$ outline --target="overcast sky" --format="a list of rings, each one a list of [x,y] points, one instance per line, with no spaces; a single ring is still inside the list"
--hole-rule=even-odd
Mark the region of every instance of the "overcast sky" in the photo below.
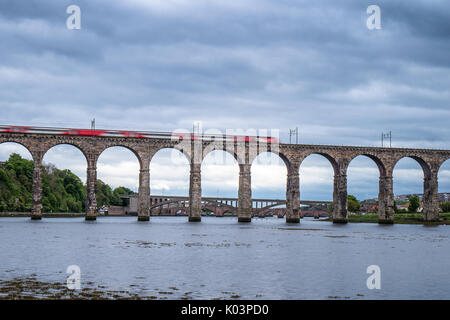
[[[18,125],[88,127],[92,118],[96,119],[97,127],[133,130],[160,130],[191,129],[193,121],[201,121],[204,129],[279,129],[282,141],[288,141],[288,130],[299,126],[301,143],[379,146],[381,132],[392,131],[394,147],[450,148],[450,132],[450,2],[443,0],[386,1],[378,0],[319,1],[261,0],[111,0],[105,1],[1,0],[0,8],[0,123]],[[171,163],[168,151],[162,151],[151,164],[151,192],[169,194],[188,194],[188,165],[181,162]],[[137,190],[138,161],[127,150],[109,149],[99,160],[99,178],[114,186],[124,185]],[[332,174],[331,165],[319,156],[311,156],[301,167],[301,192],[304,199],[332,199]],[[206,162],[202,169],[204,195],[237,196],[238,167],[230,158],[227,165]],[[274,165],[261,161],[252,168],[252,184],[254,197],[284,197],[286,169],[281,164]],[[349,172],[349,192],[362,199],[378,196],[378,174],[375,164],[368,159],[363,158],[353,161]],[[404,159],[394,171],[395,193],[422,192],[423,172],[414,160]],[[69,168],[85,179],[86,162],[75,148],[57,147],[46,155],[45,161],[54,163],[61,168]],[[66,8],[72,3],[81,7],[81,30],[68,30]],[[368,6],[373,4],[381,7],[381,30],[369,30],[366,25]],[[446,163],[440,173],[440,191],[450,191],[450,165]],[[3,160],[17,148],[10,145],[1,145],[0,155]]]

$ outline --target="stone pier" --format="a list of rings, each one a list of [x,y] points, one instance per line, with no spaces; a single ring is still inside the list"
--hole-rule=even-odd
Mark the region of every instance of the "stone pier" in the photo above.
[[[433,171],[429,175],[425,176],[424,180],[423,209],[424,221],[430,223],[439,221],[439,211],[438,188],[438,181],[437,172]]]
[[[32,205],[31,220],[40,220],[42,217],[42,164],[40,158],[39,160],[35,159],[34,162],[33,178],[32,185]]]
[[[380,224],[392,224],[394,221],[394,216],[395,210],[394,205],[393,182],[393,178],[391,174],[387,176],[380,176],[379,181],[379,188],[378,205],[379,203],[378,213],[379,215],[378,220]]]
[[[300,223],[300,189],[299,182],[300,184],[299,175],[299,165],[292,165],[288,170],[287,178],[286,195],[286,223]]]
[[[335,175],[334,180],[333,203],[333,223],[348,223],[347,216],[347,176],[344,174]]]
[[[190,178],[189,202],[189,222],[201,222],[201,213],[202,209],[201,202],[201,164],[195,163],[191,163]]]
[[[96,190],[97,174],[97,167],[96,169],[97,157],[92,155],[88,161],[87,175],[86,192],[86,213],[85,220],[90,221],[96,220],[97,214]]]
[[[148,166],[140,170],[139,178],[138,203],[138,221],[149,221],[150,213],[150,172]]]
[[[251,222],[252,212],[251,184],[251,173],[250,171],[251,167],[248,163],[239,165],[240,169],[239,177],[238,206],[238,222]]]

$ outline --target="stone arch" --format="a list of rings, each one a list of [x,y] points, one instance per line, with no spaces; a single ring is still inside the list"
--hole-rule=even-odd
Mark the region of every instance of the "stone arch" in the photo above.
[[[292,163],[288,156],[287,157],[284,153],[271,150],[264,150],[266,151],[261,151],[256,154],[253,159],[249,159],[250,165],[253,166],[255,160],[260,156],[266,153],[273,154],[277,156],[282,160],[286,167],[287,172],[291,172],[290,171],[292,167]]]
[[[299,166],[300,169],[301,165],[305,159],[312,155],[318,155],[323,157],[327,159],[331,165],[333,169],[335,175],[338,174],[339,174],[339,165],[337,160],[330,154],[323,152],[313,152],[315,151],[302,155],[302,157]]]
[[[168,145],[167,146],[163,146],[152,150],[150,156],[149,160],[150,164],[156,154],[161,151],[166,150],[175,150],[184,155],[186,159],[188,162],[189,163],[191,162],[191,158],[190,155],[181,148],[177,148],[176,146]]]
[[[399,195],[408,194],[425,194],[425,182],[427,177],[431,177],[431,171],[424,160],[414,156],[404,155],[397,158],[392,163],[392,178],[393,176],[392,189],[394,198]],[[402,164],[402,160],[406,161]],[[402,174],[405,169],[407,171]],[[417,176],[417,178],[412,178]]]
[[[250,186],[253,194],[257,197],[266,197],[266,196],[259,194],[260,190],[258,187],[263,183],[264,185],[265,193],[269,191],[275,193],[270,197],[273,198],[274,197],[279,198],[281,193],[282,195],[281,199],[285,199],[289,187],[286,180],[289,176],[292,169],[292,163],[285,154],[268,150],[258,153],[252,160],[250,164],[251,182]],[[258,171],[255,171],[258,165],[265,166],[271,165],[273,160],[277,161],[276,162],[275,166],[272,166],[265,171],[264,172],[270,171],[273,174],[277,174],[272,177],[277,179],[275,184],[269,189],[265,189],[268,187],[266,182],[262,182],[261,175],[257,175]],[[266,155],[271,157],[267,162],[265,161],[258,163],[257,159],[260,159]],[[283,163],[279,166],[278,163]],[[282,185],[278,185],[279,182]]]
[[[265,206],[261,208],[256,209],[255,211],[262,211],[267,209],[274,208],[281,206],[285,206],[286,205],[286,201],[278,201],[280,202],[270,204]]]
[[[439,201],[446,202],[450,202],[450,198],[448,193],[450,190],[450,158],[440,162],[439,167],[437,174],[438,179],[439,183],[438,188],[438,194],[440,193],[444,193],[446,194],[439,195]],[[444,208],[444,210],[449,210],[448,208]]]
[[[214,144],[212,145],[210,145],[203,149],[202,154],[202,162],[203,164],[203,160],[210,154],[216,151],[222,151],[229,154],[236,160],[238,164],[242,164],[244,163],[243,161],[234,150],[232,151],[228,149],[227,149],[225,145],[222,146]]]
[[[221,208],[223,213],[228,212],[233,213],[231,214],[236,214],[238,209],[235,207],[231,205],[224,204],[218,201],[211,200],[205,199],[207,200],[202,201],[202,208],[210,208],[212,207],[218,209],[216,208]]]
[[[51,141],[42,151],[41,163],[42,165],[42,175],[50,175],[55,169],[64,175],[64,186],[68,194],[70,194],[69,198],[63,197],[59,201],[57,206],[51,200],[53,192],[43,184],[41,193],[42,201],[42,211],[47,213],[60,212],[74,212],[79,213],[86,212],[87,196],[86,190],[82,190],[81,186],[86,186],[88,182],[87,169],[89,165],[87,156],[83,147],[75,143],[63,141]],[[77,188],[68,189],[67,180],[65,179],[70,179],[70,184]]]
[[[140,153],[126,145],[115,144],[103,148],[101,152],[95,155],[95,182],[98,189],[98,181],[101,180],[106,184],[109,184],[112,188],[114,184],[111,179],[118,178],[122,180],[124,179],[129,180],[129,185],[132,185],[131,189],[139,188],[140,182],[140,173],[143,167],[144,163]],[[108,150],[111,152],[124,152],[124,156],[130,158],[125,160],[126,163],[131,163],[132,169],[128,175],[124,175],[122,171],[115,171],[108,174],[109,178],[110,179],[106,178],[104,170],[111,167],[113,161],[115,165],[119,162],[115,159],[112,161],[105,161],[103,164],[102,158]],[[126,183],[121,183],[122,186],[126,186]],[[109,150],[111,149],[117,149],[115,150]],[[131,152],[132,156],[129,156]]]
[[[382,202],[381,211],[385,210],[383,203],[385,196],[384,190],[386,182],[386,167],[380,158],[374,155],[364,153],[352,155],[351,159],[348,164],[346,170],[347,180],[347,191],[349,195],[351,194],[357,197],[359,201],[378,198],[378,202],[367,208],[369,210],[373,212],[380,212],[380,201]],[[355,160],[357,159],[368,161],[367,162],[357,167],[353,168],[354,170],[363,169],[364,173],[356,175],[357,171],[351,171],[351,165],[358,161]],[[378,169],[376,174],[373,164]],[[364,180],[360,178],[364,176]],[[350,208],[348,208],[351,212]]]
[[[165,205],[175,204],[174,203],[180,204],[184,204],[188,201],[185,199],[170,199],[170,200],[159,202],[150,205],[150,209],[154,209]]]
[[[333,176],[335,176],[340,173],[339,172],[339,165],[336,159],[331,155],[326,153],[318,152],[310,152],[302,157],[298,167],[298,174],[300,175],[300,172],[305,161],[307,159],[312,156],[318,156],[327,160],[327,161],[331,167],[332,171],[333,171],[330,182],[330,185],[333,185]],[[305,180],[300,178],[300,183]]]
[[[42,157],[42,161],[44,158],[50,150],[58,146],[63,146],[65,145],[74,147],[82,153],[87,164],[88,164],[88,157],[86,152],[83,146],[76,144],[78,143],[68,142],[57,142],[47,146],[43,153]]]
[[[168,151],[170,152],[174,152],[179,155],[182,155],[179,163],[170,161],[164,162],[164,166],[165,165],[171,166],[171,168],[164,170],[159,170],[168,173],[168,170],[181,168],[186,169],[187,177],[186,186],[189,186],[189,178],[190,166],[189,157],[181,150],[169,146],[153,150],[152,151],[149,161],[150,177],[150,184],[153,185],[150,189],[154,192],[158,192],[158,190],[165,190],[160,188],[156,187],[159,179],[164,179],[162,175],[158,177],[158,170],[152,169],[152,165],[155,166],[159,156],[164,156],[164,153]],[[178,181],[184,181],[184,175],[176,176]],[[176,195],[172,193],[171,196]],[[154,176],[156,171],[156,177]],[[161,165],[161,162],[158,163]],[[182,192],[184,193],[184,189]]]
[[[116,144],[106,145],[98,152],[97,157],[97,161],[104,152],[109,149],[114,148],[124,148],[132,152],[136,157],[141,168],[142,168],[143,164],[143,160],[141,154],[135,149],[128,145],[124,144],[118,144],[120,143]]]
[[[365,157],[370,159],[377,165],[381,177],[386,176],[387,171],[384,162],[377,156],[372,154],[366,153],[359,153],[361,154],[356,154],[352,156],[347,167],[348,170],[348,167],[355,158],[360,157]]]
[[[34,159],[34,155],[27,146],[19,141],[0,141],[0,147],[6,148],[10,147],[16,150],[4,150],[5,157],[2,161],[7,161],[12,160],[12,155],[17,154],[20,158],[25,159],[26,162],[31,164],[30,168],[27,166],[22,168],[21,171],[26,175],[27,179],[15,179],[15,182],[20,185],[20,189],[21,197],[15,197],[13,192],[8,195],[9,191],[5,189],[6,193],[3,195],[0,207],[0,211],[9,211],[28,212],[32,211],[32,194],[28,194],[32,191],[32,181],[28,180],[28,172],[29,174],[28,168],[33,173],[36,167]],[[6,172],[7,172],[9,168],[1,166]],[[4,185],[3,188],[9,189],[7,185]],[[13,175],[17,177],[17,172]],[[14,190],[8,190],[11,192]],[[0,191],[3,192],[4,189]],[[28,192],[23,192],[25,190]]]
[[[396,159],[395,160],[392,165],[392,171],[394,170],[399,161],[405,158],[410,158],[414,160],[420,165],[422,169],[424,174],[424,178],[430,177],[432,174],[432,169],[429,163],[426,161],[421,157],[414,155],[405,155],[401,156]]]
[[[423,208],[422,212],[424,221],[429,222],[434,222],[439,220],[439,209],[438,186],[438,175],[439,161],[437,161],[431,156],[427,157],[423,157],[419,154],[412,154],[406,153],[399,156],[393,167],[394,168],[399,161],[404,158],[410,158],[414,160],[419,164],[422,169],[423,177],[424,177],[423,181],[422,196]]]
[[[202,160],[200,168],[202,172],[202,178],[201,182],[202,186],[202,190],[204,190],[203,186],[204,186],[206,181],[207,181],[206,177],[208,177],[207,173],[204,166],[211,165],[216,165],[213,163],[208,163],[208,157],[214,157],[215,153],[222,156],[223,161],[225,162],[217,164],[219,165],[228,167],[233,169],[233,175],[228,178],[233,178],[233,183],[236,182],[237,183],[236,188],[232,188],[234,194],[235,190],[238,195],[239,178],[240,166],[239,160],[230,151],[226,150],[218,149],[209,151]],[[233,163],[226,163],[226,159],[227,157],[233,161]],[[213,172],[214,178],[215,180],[217,176],[217,172]],[[204,195],[208,193],[202,192]],[[212,194],[209,196],[217,196]],[[214,158],[211,159],[214,160]]]
[[[29,147],[25,144],[19,140],[7,139],[5,140],[1,139],[0,142],[0,146],[7,143],[16,144],[22,147],[26,150],[33,160],[34,160],[34,156],[33,153]]]
[[[437,172],[439,172],[446,163],[450,162],[450,157],[446,157],[439,159],[437,166]]]

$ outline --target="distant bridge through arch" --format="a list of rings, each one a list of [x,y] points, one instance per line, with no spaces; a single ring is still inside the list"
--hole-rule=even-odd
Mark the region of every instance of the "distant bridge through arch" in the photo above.
[[[188,215],[189,207],[189,196],[176,196],[152,195],[150,198],[150,215]],[[202,197],[201,201],[202,205],[202,211],[208,210],[214,213],[215,216],[223,216],[227,213],[234,215],[238,215],[238,198],[214,197]],[[284,217],[286,213],[286,200],[274,199],[258,199],[254,198],[252,201],[252,216],[264,216],[273,213]],[[126,209],[127,213],[137,214],[138,204],[138,195],[124,195],[120,198],[129,200],[129,204]],[[319,207],[323,209],[321,216],[324,216],[323,212],[328,210],[328,206],[333,203],[330,201],[319,201],[303,200],[299,203],[306,206]],[[282,206],[284,208],[276,208]]]

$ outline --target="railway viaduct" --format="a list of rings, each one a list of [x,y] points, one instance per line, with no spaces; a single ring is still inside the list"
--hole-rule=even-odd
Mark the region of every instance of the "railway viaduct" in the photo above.
[[[450,150],[411,149],[321,145],[285,144],[242,141],[225,142],[217,140],[186,139],[182,141],[169,138],[146,138],[68,135],[37,133],[10,133],[2,132],[0,136],[0,143],[11,142],[21,144],[31,153],[34,163],[32,194],[32,219],[42,219],[42,160],[47,151],[57,145],[65,144],[77,147],[86,156],[87,166],[87,181],[86,220],[95,220],[97,213],[95,192],[97,175],[97,161],[101,153],[108,148],[118,146],[127,148],[135,154],[140,163],[138,221],[148,221],[150,216],[150,160],[160,150],[166,148],[175,148],[182,152],[190,163],[189,209],[189,221],[201,221],[201,164],[207,154],[215,150],[223,150],[230,153],[237,161],[240,167],[238,198],[238,222],[250,222],[252,214],[251,177],[251,166],[254,159],[261,153],[272,152],[278,155],[286,165],[287,170],[286,185],[286,223],[296,223],[300,222],[300,211],[299,169],[303,160],[311,154],[323,155],[332,165],[334,173],[333,210],[332,216],[335,223],[347,223],[347,169],[352,159],[360,155],[367,156],[375,162],[379,170],[379,223],[393,224],[394,215],[393,170],[396,163],[404,157],[410,157],[419,163],[424,173],[424,221],[437,221],[439,217],[438,188],[438,171],[441,166],[450,156]]]

